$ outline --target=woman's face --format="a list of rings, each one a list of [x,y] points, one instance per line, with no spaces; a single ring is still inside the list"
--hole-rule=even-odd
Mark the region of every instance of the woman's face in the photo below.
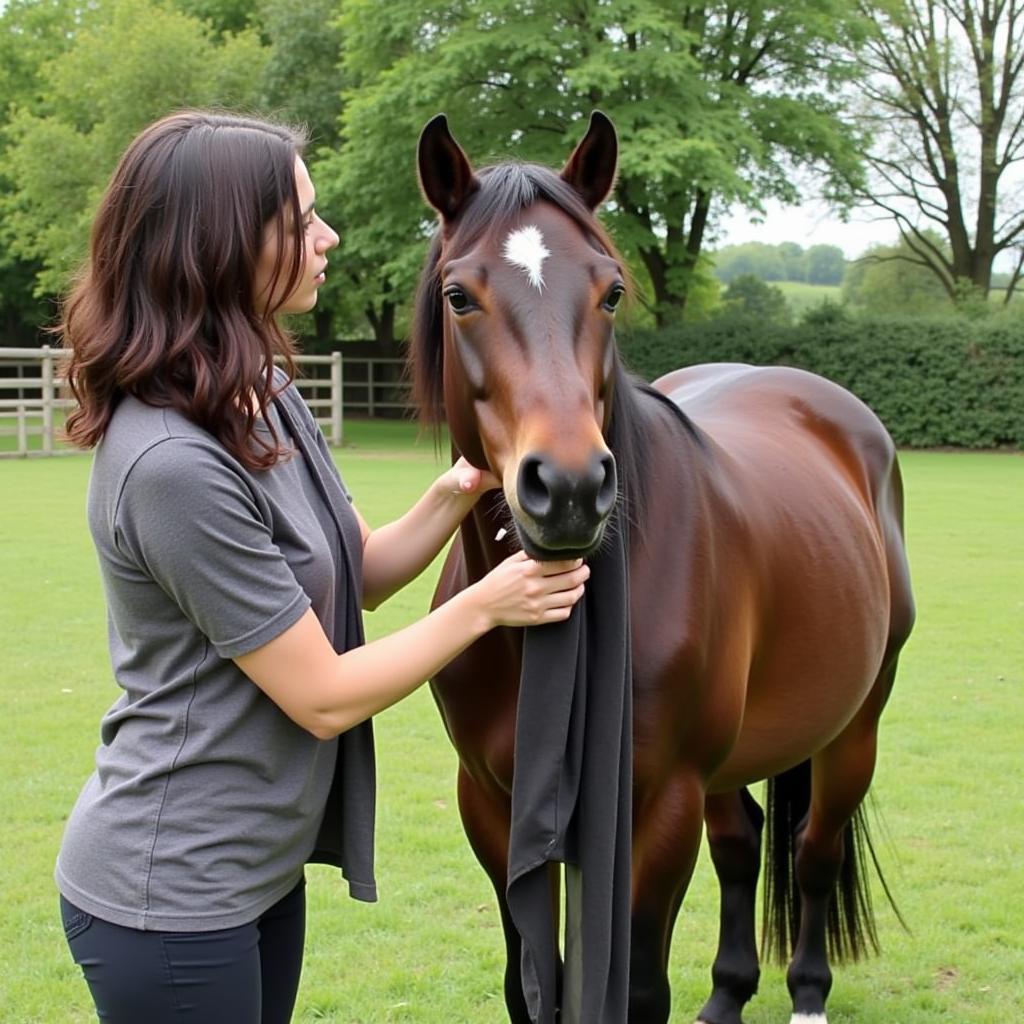
[[[255,276],[254,291],[257,308],[274,313],[299,313],[308,311],[315,306],[319,287],[325,282],[326,252],[339,244],[339,236],[314,212],[315,190],[304,162],[297,157],[295,163],[295,173],[304,234],[304,261],[299,280],[289,295],[280,295],[287,283],[282,277],[277,283],[274,294],[270,293],[277,256],[278,234],[276,223],[272,221],[264,233]],[[290,236],[284,252],[284,266],[288,267]],[[292,216],[289,210],[285,215],[288,220]]]

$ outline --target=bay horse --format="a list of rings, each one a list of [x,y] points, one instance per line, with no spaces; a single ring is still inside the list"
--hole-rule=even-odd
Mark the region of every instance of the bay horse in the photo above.
[[[632,647],[633,794],[628,1024],[666,1024],[670,1011],[668,947],[705,827],[721,895],[720,933],[710,996],[697,1018],[704,1024],[737,1024],[760,979],[754,905],[764,831],[767,835],[765,935],[769,951],[790,959],[787,976],[795,1024],[825,1024],[831,958],[857,957],[876,944],[865,866],[866,826],[861,805],[873,776],[878,725],[914,615],[902,526],[902,486],[893,443],[881,423],[859,399],[823,378],[792,368],[720,364],[682,368],[647,386],[627,373],[617,353],[612,323],[629,283],[623,262],[594,213],[613,188],[618,152],[614,126],[598,111],[562,171],[509,162],[475,171],[440,114],[423,129],[418,148],[419,184],[440,219],[418,290],[410,353],[414,395],[427,421],[447,419],[453,450],[499,477],[510,535],[500,540],[494,510],[482,501],[460,528],[442,571],[434,601],[443,601],[508,557],[510,540],[536,559],[590,556],[600,547],[617,496],[629,521],[629,605]],[[520,973],[520,944],[505,903],[516,712],[523,630],[499,629],[486,635],[431,681],[435,698],[459,758],[458,799],[465,832],[497,893],[507,948],[505,999],[511,1022],[530,1024]],[[765,813],[746,787],[768,779]]]

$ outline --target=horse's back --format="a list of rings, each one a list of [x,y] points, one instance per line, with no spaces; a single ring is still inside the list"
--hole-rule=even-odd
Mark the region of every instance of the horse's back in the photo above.
[[[811,439],[842,459],[853,453],[863,458],[875,481],[885,476],[894,460],[894,447],[882,423],[864,402],[845,389],[821,376],[800,369],[780,366],[763,367],[734,363],[700,364],[674,371],[656,380],[654,386],[673,400],[697,425],[727,450],[740,440],[760,435],[766,444],[775,438],[789,444]]]

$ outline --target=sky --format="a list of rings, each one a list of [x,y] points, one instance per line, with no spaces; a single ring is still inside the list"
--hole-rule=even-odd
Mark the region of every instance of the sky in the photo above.
[[[874,243],[893,244],[897,238],[896,228],[890,220],[870,220],[870,215],[864,212],[852,213],[849,223],[844,223],[821,201],[809,200],[800,205],[783,207],[776,202],[766,203],[766,215],[760,219],[762,223],[755,222],[754,215],[747,211],[737,211],[722,220],[719,232],[714,243],[715,248],[750,242],[761,242],[772,245],[789,241],[794,242],[805,248],[819,244],[836,245],[842,249],[847,259],[855,259]]]

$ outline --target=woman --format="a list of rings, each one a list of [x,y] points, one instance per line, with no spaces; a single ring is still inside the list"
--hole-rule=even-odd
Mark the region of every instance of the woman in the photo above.
[[[289,1020],[299,979],[304,933],[303,865],[315,858],[341,866],[356,898],[372,899],[373,755],[369,716],[406,696],[488,629],[564,620],[580,596],[589,570],[578,561],[540,564],[515,554],[483,580],[397,634],[363,645],[359,605],[374,607],[425,569],[484,490],[499,481],[460,459],[399,521],[371,531],[351,503],[312,416],[290,382],[292,346],[276,318],[313,308],[337,234],[317,215],[299,135],[263,121],[185,111],[148,127],[126,150],[96,215],[89,265],[67,301],[62,331],[71,355],[69,379],[79,407],[68,417],[67,433],[80,447],[96,447],[87,508],[108,604],[110,660],[123,693],[103,719],[96,767],[70,816],[56,867],[65,931],[103,1021],[130,1024],[176,1021],[278,1024]]]

